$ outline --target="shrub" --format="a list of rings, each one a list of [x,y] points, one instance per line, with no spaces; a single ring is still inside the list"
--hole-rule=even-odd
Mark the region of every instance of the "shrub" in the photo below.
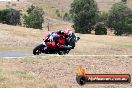
[[[104,23],[98,23],[95,27],[95,34],[98,35],[107,35],[107,28],[106,28]]]
[[[65,21],[69,21],[70,19],[70,17],[68,13],[65,13],[63,17],[64,22]]]
[[[41,8],[33,6],[32,6],[27,10],[28,14],[29,15],[24,15],[23,19],[24,17],[24,25],[29,28],[42,29],[42,24],[44,21],[43,17],[44,13],[44,12]]]
[[[62,18],[62,17],[59,10],[57,8],[56,13],[57,17]]]
[[[10,10],[8,9],[3,9],[5,10],[1,10],[0,13],[0,22],[2,23],[6,23],[7,17],[8,13],[9,15]]]
[[[28,8],[27,13],[30,14],[33,10],[34,8],[35,10],[35,6],[34,5],[30,5],[32,6]]]
[[[20,14],[21,16],[20,11],[13,9],[3,9],[5,10],[1,10],[0,13],[0,21],[1,23],[5,23],[11,25],[16,25],[21,23],[20,20]]]
[[[127,2],[127,0],[122,0],[122,2]]]

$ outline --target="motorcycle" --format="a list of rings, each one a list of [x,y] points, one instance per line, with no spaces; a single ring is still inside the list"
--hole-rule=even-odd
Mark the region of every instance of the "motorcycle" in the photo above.
[[[73,32],[68,38],[67,40],[64,36],[59,35],[58,33],[57,37],[58,36],[57,42],[58,40],[58,44],[56,44],[56,41],[52,41],[52,43],[49,39],[51,35],[52,34],[48,34],[43,40],[43,43],[37,46],[33,49],[33,53],[34,55],[38,55],[42,53],[47,54],[57,54],[61,55],[68,54],[71,49],[74,49],[75,45],[75,42],[76,44],[78,40],[79,42],[80,37],[75,36],[75,35]],[[58,47],[58,45],[62,45],[65,47],[62,48]]]

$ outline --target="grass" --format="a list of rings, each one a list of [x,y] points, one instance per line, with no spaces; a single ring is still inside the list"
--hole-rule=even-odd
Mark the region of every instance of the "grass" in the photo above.
[[[96,35],[80,34],[79,34],[75,34],[81,38],[77,44],[76,45],[75,49],[70,51],[70,54],[78,54],[89,55],[94,54],[99,55],[97,54],[106,55],[104,54],[109,55],[113,54],[124,55],[124,54],[127,55],[132,53],[131,45],[132,41],[132,37],[118,36],[101,35],[103,36]],[[15,26],[6,25],[4,24],[0,24],[1,28],[0,33],[0,52],[23,52],[32,53],[33,48],[43,42],[41,41],[48,32],[46,28],[44,29],[46,30],[40,30],[36,29],[36,30],[31,28],[27,28]],[[50,27],[50,31],[54,31],[60,29],[66,28],[72,26],[69,24],[67,25],[60,25],[52,26]],[[22,62],[34,63],[38,63],[35,61],[35,62],[29,59],[30,60],[23,60]],[[8,33],[8,37],[7,35]]]
[[[45,88],[58,88],[57,85],[45,84]]]
[[[46,56],[40,57],[42,56],[39,56],[35,57],[29,57],[32,59],[27,58],[19,59],[6,59],[0,60],[0,63],[4,63],[2,64],[0,64],[0,80],[1,78],[0,84],[0,88],[77,88],[81,87],[76,83],[75,77],[76,79],[76,71],[78,66],[82,65],[83,68],[86,68],[86,72],[87,72],[90,74],[109,74],[107,73],[116,74],[132,74],[131,67],[132,62],[131,57],[118,57],[118,58],[113,56],[109,57],[105,57],[98,56],[100,57],[94,56],[96,57],[84,56],[86,57],[80,56],[81,57],[75,56],[71,57],[63,56],[64,57],[58,56],[60,57],[56,56]],[[101,85],[95,84],[93,85],[84,85],[83,88],[103,88],[105,87],[106,88],[110,86],[109,84],[103,84],[103,86]],[[112,86],[116,88],[122,88],[120,87],[124,86],[124,88],[128,88],[131,87],[131,84],[123,85],[116,84],[112,84]],[[32,63],[32,61],[38,61],[36,64]],[[22,63],[19,61],[23,61]]]
[[[20,62],[23,63],[39,63],[39,61],[37,59],[36,61],[32,58],[23,58],[25,59],[21,59]]]
[[[0,74],[0,82],[1,82],[7,79],[6,78],[3,74],[2,74]]]
[[[128,46],[126,43],[120,43],[116,42],[114,43],[109,41],[109,42],[104,41],[106,42],[99,41],[95,41],[93,42],[98,43],[108,45],[114,46],[127,49],[132,49],[132,45],[129,44]],[[88,43],[87,41],[86,43]]]
[[[10,47],[6,46],[8,47],[0,47],[0,52],[19,52],[20,51],[24,53],[30,53],[30,50],[33,48],[25,48],[27,49],[23,48],[19,48],[18,46],[18,48]]]
[[[121,47],[127,48],[128,49],[132,49],[132,45],[122,45]]]
[[[23,52],[32,53],[33,48],[42,42],[42,40],[48,32],[46,28],[43,30],[36,29],[36,30],[31,28],[27,28],[16,26],[12,26],[4,24],[0,24],[1,28],[0,33],[1,37],[0,35],[0,52]],[[54,31],[58,29],[61,29],[69,27],[71,25],[67,24],[69,25],[62,25],[50,26],[50,31]]]
[[[22,71],[13,71],[12,73],[18,77],[22,79],[30,80],[34,79],[33,75],[32,75],[29,73]]]
[[[56,84],[52,84],[51,81],[47,81],[50,79],[46,79],[45,74],[42,73],[44,72],[43,69],[44,65],[43,65],[45,61],[38,57],[33,58],[31,57],[27,57],[29,58],[17,59],[4,59],[0,58],[0,88],[58,88]],[[41,64],[42,66],[42,67],[40,66]]]

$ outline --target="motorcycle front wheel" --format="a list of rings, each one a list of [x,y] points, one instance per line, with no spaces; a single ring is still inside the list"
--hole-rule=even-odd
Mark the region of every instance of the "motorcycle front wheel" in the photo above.
[[[43,51],[45,46],[42,44],[41,44],[37,46],[33,49],[33,54],[36,55],[38,55],[42,53]]]

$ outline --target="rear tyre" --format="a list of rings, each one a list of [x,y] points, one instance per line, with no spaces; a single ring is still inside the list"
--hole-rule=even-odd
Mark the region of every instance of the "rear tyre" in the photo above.
[[[38,55],[42,53],[44,48],[44,46],[45,45],[41,44],[37,46],[33,49],[33,54],[36,55]]]
[[[58,51],[57,53],[60,55],[64,55],[65,54],[64,51]]]
[[[64,55],[68,54],[70,50],[60,50],[62,51],[58,51],[59,56],[60,55]]]

